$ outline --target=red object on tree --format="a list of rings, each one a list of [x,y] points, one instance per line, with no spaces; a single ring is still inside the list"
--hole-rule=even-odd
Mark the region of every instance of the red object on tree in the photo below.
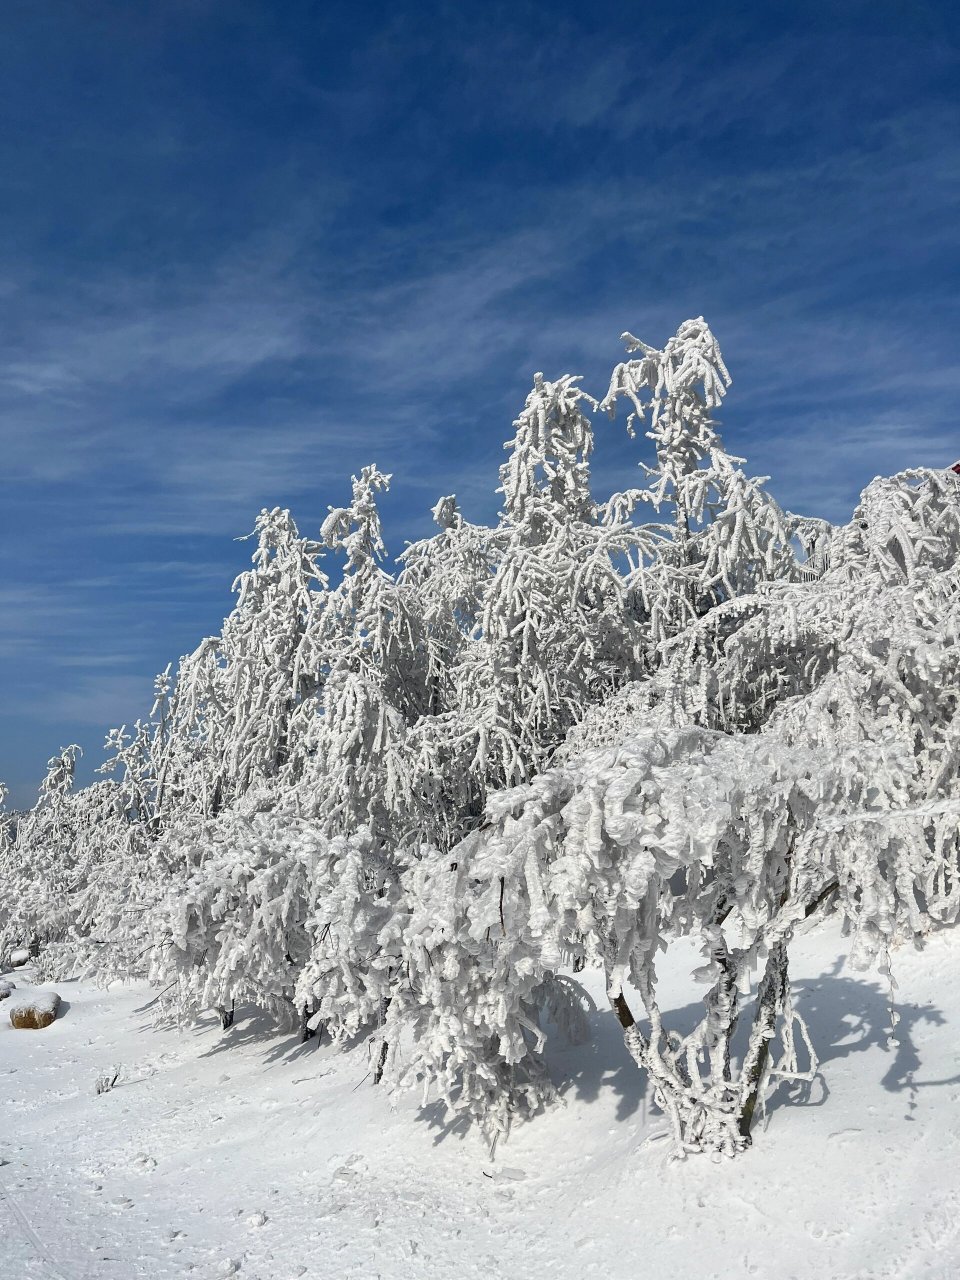
[[[953,464],[950,470],[959,475],[960,475],[960,460],[959,460]]]

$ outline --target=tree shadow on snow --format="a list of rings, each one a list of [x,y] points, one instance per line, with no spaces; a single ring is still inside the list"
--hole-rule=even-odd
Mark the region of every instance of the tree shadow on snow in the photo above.
[[[414,1119],[419,1123],[425,1124],[429,1129],[434,1131],[433,1145],[437,1146],[450,1137],[456,1137],[462,1140],[478,1132],[466,1117],[450,1115],[442,1101],[435,1100],[417,1109]]]
[[[840,976],[841,960],[826,974],[814,980],[797,982],[794,988],[794,1006],[806,1021],[821,1069],[814,1084],[798,1083],[778,1092],[769,1100],[768,1113],[787,1105],[822,1105],[829,1096],[830,1064],[876,1048],[888,1057],[888,1066],[879,1083],[890,1093],[910,1092],[909,1110],[915,1110],[917,1089],[960,1084],[960,1073],[941,1079],[917,1079],[923,1064],[915,1042],[918,1028],[945,1026],[947,1019],[936,1006],[890,1001],[889,991],[876,982]]]
[[[210,1009],[195,1018],[178,1023],[176,1017],[162,1014],[142,1024],[144,1030],[154,1027],[179,1029],[182,1034],[210,1041],[209,1047],[202,1052],[202,1057],[213,1057],[244,1047],[261,1047],[266,1060],[271,1063],[281,1060],[293,1060],[318,1048],[316,1038],[301,1044],[299,1033],[280,1026],[273,1017],[255,1005],[245,1004],[236,1007],[232,1025],[225,1029],[221,1028],[218,1014]],[[146,1015],[156,1008],[156,1001],[152,1000],[135,1010],[137,1014]]]
[[[768,1115],[785,1106],[822,1106],[829,1097],[829,1064],[875,1048],[886,1054],[889,1061],[881,1082],[886,1091],[910,1093],[909,1111],[914,1111],[919,1088],[960,1084],[960,1073],[943,1079],[917,1079],[923,1065],[915,1043],[915,1032],[922,1026],[938,1027],[947,1023],[942,1011],[932,1005],[893,1004],[898,1020],[894,1039],[891,1035],[891,1009],[888,990],[876,982],[841,975],[843,961],[838,961],[829,972],[811,980],[796,980],[793,987],[794,1007],[804,1018],[821,1067],[813,1082],[793,1082],[771,1092],[766,1109]],[[549,1024],[545,1057],[550,1074],[561,1096],[572,1096],[588,1104],[612,1093],[616,1098],[616,1121],[628,1120],[651,1102],[648,1076],[637,1068],[625,1047],[619,1022],[611,1011],[600,1006],[587,1014],[592,1038],[584,1044],[568,1045]],[[222,1032],[212,1011],[184,1030],[212,1040],[201,1056],[211,1059],[244,1048],[257,1050],[267,1065],[294,1063],[320,1050],[333,1051],[328,1037],[301,1042],[299,1032],[282,1029],[271,1016],[252,1004],[236,1008],[233,1025]],[[435,1146],[449,1137],[465,1137],[472,1129],[466,1120],[450,1115],[440,1101],[419,1108],[416,1118],[433,1130]],[[369,1081],[380,1040],[366,1031],[335,1047],[338,1054],[353,1054],[360,1073],[357,1088]],[[698,1000],[663,1012],[664,1026],[684,1036],[692,1032],[703,1015],[704,1005]],[[752,997],[744,1000],[733,1048],[735,1058],[743,1055],[755,1009]],[[638,1025],[646,1035],[650,1028],[643,1018]],[[630,1001],[636,1013],[640,1000]],[[64,1001],[60,1015],[70,1007]]]
[[[295,1063],[320,1051],[324,1058],[333,1052],[339,1057],[367,1047],[367,1054],[357,1055],[357,1065],[368,1067],[372,1075],[373,1060],[380,1047],[379,1037],[365,1030],[334,1045],[326,1034],[302,1042],[299,1030],[280,1027],[275,1019],[257,1006],[247,1004],[236,1007],[232,1026],[222,1031],[216,1014],[207,1015],[189,1028],[194,1035],[214,1038],[201,1056],[205,1058],[216,1058],[244,1048],[258,1051],[263,1063],[268,1066]]]
[[[822,1106],[829,1096],[830,1063],[877,1048],[888,1056],[889,1063],[880,1083],[889,1092],[915,1091],[919,1088],[960,1084],[960,1073],[943,1079],[917,1079],[923,1065],[914,1039],[918,1027],[946,1025],[944,1014],[933,1005],[893,1004],[898,1020],[893,1038],[891,1034],[891,1008],[888,991],[878,983],[840,975],[841,961],[829,973],[813,980],[796,982],[793,989],[794,1008],[804,1017],[821,1068],[813,1082],[797,1082],[772,1092],[767,1107],[768,1114],[784,1106]],[[622,1031],[613,1013],[601,1009],[590,1016],[591,1042],[569,1048],[550,1036],[545,1054],[551,1074],[561,1093],[590,1104],[611,1091],[617,1096],[616,1120],[623,1121],[648,1104],[649,1077],[635,1066],[623,1042]],[[663,1011],[664,1026],[683,1035],[691,1033],[703,1015],[703,1004],[692,1002],[684,1006]],[[734,1057],[743,1057],[755,1008],[752,998],[744,1001],[733,1045]],[[640,1019],[640,1029],[648,1035],[649,1023]]]
[[[572,1095],[588,1104],[597,1101],[601,1094],[614,1093],[617,1098],[616,1120],[623,1121],[634,1115],[646,1103],[649,1083],[646,1072],[640,1071],[629,1054],[624,1043],[622,1030],[612,1011],[601,1009],[589,1015],[591,1040],[579,1045],[564,1045],[559,1039],[549,1038],[545,1055],[550,1073],[562,1097]],[[693,1028],[699,1015],[692,1004],[681,1010],[671,1012],[671,1025],[683,1033]]]
[[[208,1038],[212,1032],[214,1039],[201,1055],[206,1058],[215,1058],[242,1048],[259,1049],[264,1060],[270,1065],[285,1060],[293,1061],[311,1052],[317,1047],[315,1039],[301,1043],[299,1033],[282,1026],[271,1016],[256,1005],[237,1005],[231,1027],[224,1029],[219,1028],[217,1015],[213,1015],[194,1025],[193,1032]]]

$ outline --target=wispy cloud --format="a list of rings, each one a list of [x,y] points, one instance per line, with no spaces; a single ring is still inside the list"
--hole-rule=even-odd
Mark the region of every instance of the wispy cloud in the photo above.
[[[0,597],[4,771],[38,770],[56,724],[80,735],[144,711],[152,672],[217,627],[251,548],[235,543],[263,505],[291,506],[305,532],[346,495],[349,474],[371,459],[396,476],[384,509],[393,546],[429,530],[428,508],[439,493],[457,491],[473,518],[492,518],[502,447],[535,371],[583,373],[587,389],[602,393],[624,328],[661,343],[687,315],[708,315],[736,379],[722,419],[727,441],[790,507],[842,518],[873,473],[955,457],[953,412],[959,390],[956,223],[960,202],[960,112],[950,69],[956,46],[935,6],[914,6],[907,24],[855,2],[824,15],[765,11],[635,14],[559,9],[545,22],[541,5],[394,6],[383,17],[325,5],[292,23],[283,7],[188,4],[97,25],[66,14],[53,36],[29,9],[13,20],[0,56],[0,94],[12,123],[0,140],[5,199],[0,205],[0,291],[9,327],[0,356],[0,448],[6,575]],[[597,486],[629,482],[643,445],[626,441],[621,423],[598,424]]]
[[[95,673],[75,677],[63,688],[24,699],[19,705],[15,703],[12,709],[52,725],[73,724],[93,733],[93,737],[102,739],[108,727],[132,722],[133,714],[145,717],[149,714],[152,697],[152,681],[141,674]]]

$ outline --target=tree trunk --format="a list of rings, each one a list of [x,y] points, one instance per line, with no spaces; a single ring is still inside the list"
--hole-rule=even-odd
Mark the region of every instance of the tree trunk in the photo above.
[[[300,1039],[301,1043],[305,1043],[315,1037],[322,1040],[323,1026],[322,1022],[318,1027],[312,1028],[308,1025],[310,1020],[316,1011],[310,1006],[305,1005],[301,1011],[300,1016]]]
[[[741,1137],[749,1143],[751,1130],[769,1062],[770,1042],[775,1035],[777,1019],[783,1009],[788,980],[788,959],[786,942],[779,942],[771,950],[768,956],[763,977],[758,990],[756,1008],[750,1042],[741,1073],[741,1107],[738,1125]]]
[[[631,1029],[635,1024],[635,1019],[622,994],[610,998],[611,1005],[622,1027],[625,1031]]]
[[[381,1043],[373,1076],[373,1084],[378,1086],[381,1082],[388,1052],[388,1044],[385,1038]]]
[[[385,1035],[380,1044],[373,1075],[373,1084],[377,1086],[381,1083],[388,1053],[388,1042]],[[381,1029],[384,1025],[390,1003],[389,997],[382,1002],[380,1021]]]

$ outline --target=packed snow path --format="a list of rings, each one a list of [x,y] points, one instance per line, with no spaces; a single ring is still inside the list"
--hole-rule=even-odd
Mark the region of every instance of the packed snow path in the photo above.
[[[445,1131],[439,1112],[419,1119],[408,1100],[396,1113],[369,1080],[365,1048],[339,1053],[274,1035],[263,1021],[245,1016],[225,1034],[216,1022],[181,1032],[155,1029],[145,985],[104,992],[84,983],[58,983],[64,1002],[59,1019],[44,1031],[15,1031],[0,1017],[0,1277],[4,1280],[157,1280],[181,1276],[279,1280],[297,1276],[365,1280],[496,1280],[500,1277],[631,1280],[666,1272],[696,1279],[756,1276],[768,1280],[952,1280],[960,1271],[960,934],[940,934],[921,955],[897,953],[900,1046],[887,1047],[887,994],[877,979],[848,972],[835,960],[842,943],[831,928],[798,942],[796,965],[798,998],[822,1055],[829,1093],[819,1082],[796,1105],[778,1097],[752,1150],[734,1162],[672,1161],[663,1118],[649,1107],[637,1069],[616,1052],[617,1025],[603,1007],[592,1019],[597,1043],[554,1054],[554,1075],[567,1078],[566,1105],[517,1130],[493,1161],[475,1136]],[[666,973],[676,1010],[697,995]],[[120,1065],[117,1086],[98,1097],[95,1082]],[[30,990],[31,973],[20,970],[17,987]]]

